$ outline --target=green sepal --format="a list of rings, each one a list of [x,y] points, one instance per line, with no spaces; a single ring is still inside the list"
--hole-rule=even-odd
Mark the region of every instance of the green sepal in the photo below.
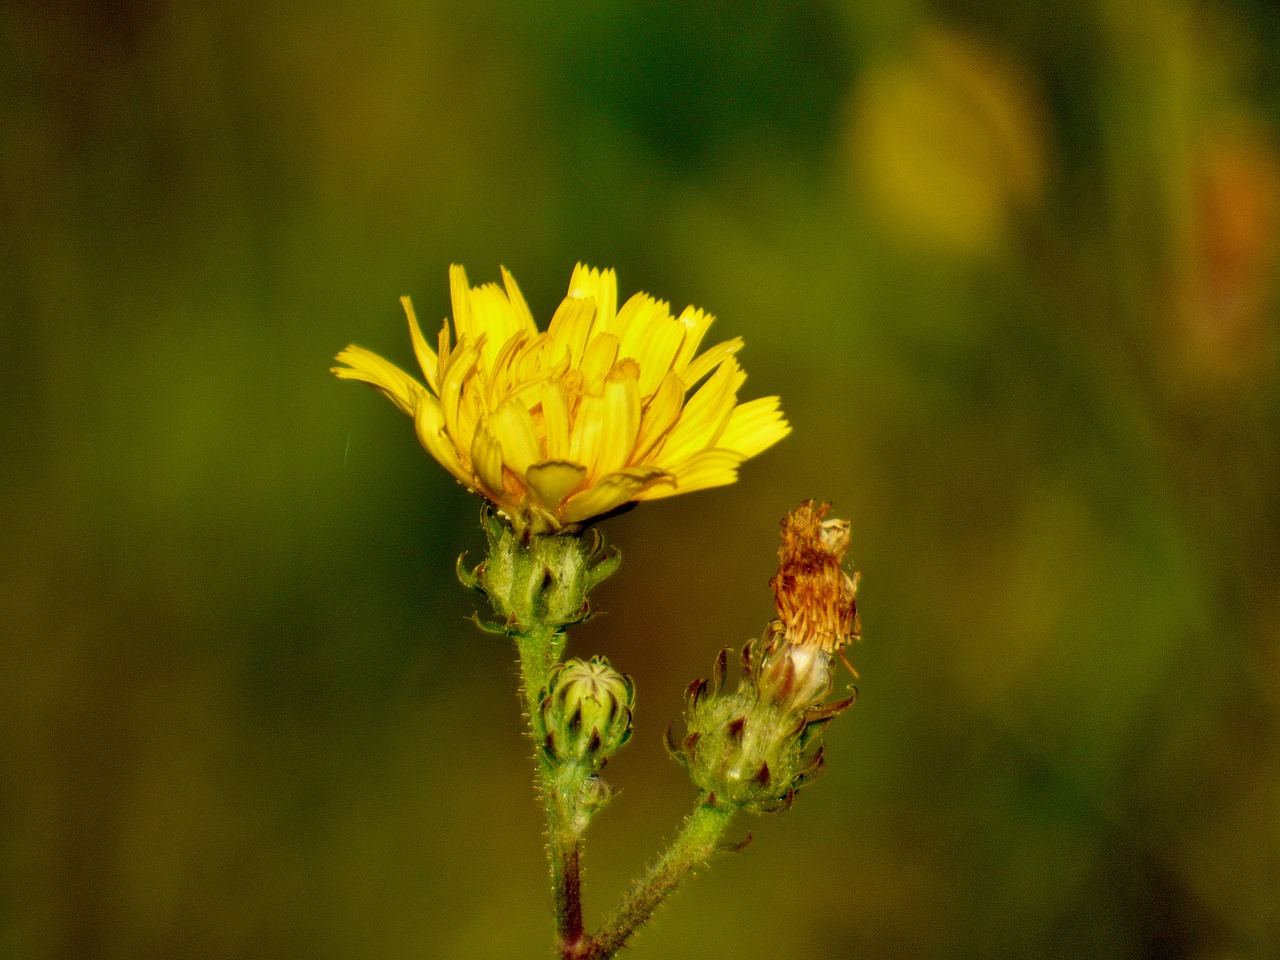
[[[478,565],[473,569],[468,569],[465,563],[467,556],[465,551],[459,554],[456,563],[456,574],[460,582],[467,588],[483,593],[484,589],[481,583],[481,575],[483,571],[483,564]]]
[[[511,636],[511,629],[506,625],[493,621],[483,619],[477,614],[473,614],[469,619],[475,624],[477,628],[483,632],[495,635],[504,636]]]
[[[613,574],[619,568],[622,558],[621,551],[614,547],[608,547],[601,553],[588,570],[587,581],[588,590],[593,588]]]

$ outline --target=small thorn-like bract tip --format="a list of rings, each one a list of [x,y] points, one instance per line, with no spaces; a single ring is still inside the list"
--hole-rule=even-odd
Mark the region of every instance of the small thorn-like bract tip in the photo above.
[[[732,740],[740,743],[743,739],[743,735],[746,725],[746,716],[739,716],[732,720],[728,723],[726,729],[729,735]]]
[[[478,591],[483,592],[479,576],[479,567],[475,570],[469,570],[466,565],[467,554],[464,550],[457,558],[455,568],[458,579],[467,588]]]
[[[798,788],[808,784],[815,780],[821,774],[825,767],[825,762],[823,754],[820,749],[808,765],[798,774],[794,782],[794,788]]]
[[[707,683],[705,679],[700,678],[691,682],[686,691],[686,698],[691,706],[696,706],[700,700],[707,687]]]
[[[713,694],[717,696],[723,692],[724,686],[729,652],[729,648],[722,648],[714,663],[712,679]]]
[[[670,721],[664,731],[664,744],[669,754],[676,759],[684,763],[683,752],[675,737],[675,721]]]
[[[807,723],[814,723],[829,720],[842,713],[856,702],[856,693],[842,700],[813,708],[804,712],[804,717]]]
[[[477,628],[483,632],[495,635],[506,636],[510,636],[510,631],[507,625],[488,620],[483,619],[477,614],[473,614],[469,619],[474,623]]]

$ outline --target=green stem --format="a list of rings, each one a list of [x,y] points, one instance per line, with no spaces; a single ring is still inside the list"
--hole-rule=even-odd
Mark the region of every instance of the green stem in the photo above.
[[[565,952],[565,957],[586,960],[607,960],[623,947],[634,932],[651,918],[657,908],[691,872],[706,862],[716,850],[720,838],[729,824],[735,811],[703,803],[686,821],[679,835],[658,861],[634,886],[615,913],[603,925],[599,933],[588,941],[585,948],[575,953]]]
[[[558,939],[566,955],[582,941],[584,933],[581,899],[580,839],[575,830],[555,779],[555,771],[542,754],[540,742],[545,733],[541,728],[539,695],[546,685],[550,670],[559,660],[565,641],[564,632],[544,624],[531,624],[517,639],[527,720],[535,746],[538,792],[544,806],[549,857]]]
[[[531,625],[516,637],[520,660],[522,689],[531,730],[536,736],[538,728],[537,718],[540,706],[539,697],[541,690],[545,687],[550,670],[558,660],[564,645],[564,633],[546,624],[536,623]]]

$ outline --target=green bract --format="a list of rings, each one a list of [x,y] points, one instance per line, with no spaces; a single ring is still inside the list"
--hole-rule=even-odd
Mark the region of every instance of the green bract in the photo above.
[[[487,506],[483,513],[483,525],[490,545],[486,559],[470,571],[464,565],[465,554],[458,558],[458,575],[464,584],[487,595],[499,620],[495,622],[476,621],[486,630],[514,635],[533,626],[559,628],[583,621],[591,615],[587,597],[590,590],[615,571],[621,559],[615,550],[606,549],[601,536],[592,529],[584,534],[537,535],[517,531]]]
[[[797,790],[820,773],[824,749],[817,741],[824,726],[853,702],[854,696],[828,705],[822,703],[832,688],[833,658],[820,650],[788,644],[779,635],[748,643],[741,656],[742,676],[734,692],[724,692],[729,649],[722,650],[715,663],[711,682],[700,678],[688,687],[685,717],[686,736],[678,742],[669,727],[667,735],[668,749],[686,768],[708,804],[760,813],[788,808]]]

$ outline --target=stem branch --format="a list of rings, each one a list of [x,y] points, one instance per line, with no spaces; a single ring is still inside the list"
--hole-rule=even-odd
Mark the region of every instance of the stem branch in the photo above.
[[[607,960],[623,947],[634,932],[651,918],[657,908],[691,872],[706,862],[715,851],[719,840],[733,816],[735,811],[705,804],[700,805],[686,821],[679,835],[663,855],[637,882],[619,907],[602,926],[599,933],[589,941],[587,949],[575,954],[565,953],[566,958],[579,956],[585,960]]]

